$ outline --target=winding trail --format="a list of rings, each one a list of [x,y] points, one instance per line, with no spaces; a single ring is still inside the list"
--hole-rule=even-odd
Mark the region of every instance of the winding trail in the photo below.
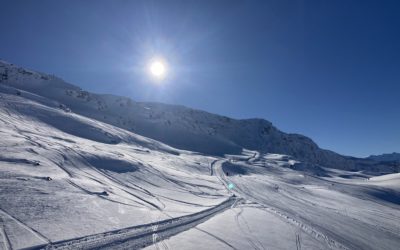
[[[288,215],[279,208],[271,206],[271,204],[265,204],[259,201],[257,197],[253,197],[246,187],[234,182],[235,186],[234,190],[228,190],[228,183],[232,183],[225,174],[222,168],[222,164],[228,160],[222,159],[212,162],[211,166],[212,172],[221,182],[224,185],[228,192],[233,193],[237,196],[245,200],[253,202],[254,204],[258,204],[260,208],[265,210],[282,218],[286,222],[295,226],[317,240],[325,243],[329,248],[340,249],[348,249],[348,247],[326,235],[316,228],[310,225],[303,221],[300,221],[293,216]],[[244,160],[249,163],[250,163],[260,156],[256,152],[254,155],[248,158]]]

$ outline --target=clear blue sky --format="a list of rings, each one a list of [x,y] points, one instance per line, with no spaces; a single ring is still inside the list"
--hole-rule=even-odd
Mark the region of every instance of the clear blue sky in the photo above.
[[[12,1],[0,1],[0,58],[18,65],[57,75],[90,91],[101,93],[111,93],[128,96],[140,101],[156,101],[183,105],[237,118],[261,117],[271,121],[283,131],[300,133],[311,137],[322,147],[349,155],[360,156],[400,150],[400,1],[381,0],[289,1],[120,1]],[[154,84],[143,69],[154,55],[162,56],[169,62],[170,72],[163,84]]]

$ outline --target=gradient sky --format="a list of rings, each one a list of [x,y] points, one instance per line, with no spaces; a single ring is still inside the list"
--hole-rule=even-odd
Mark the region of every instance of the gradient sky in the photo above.
[[[347,155],[362,156],[400,150],[400,1],[337,0],[333,1],[266,1],[110,1],[18,1],[13,0],[0,2],[0,58],[21,66],[56,75],[89,91],[129,96],[138,101],[156,101],[187,106],[237,118],[261,117],[268,120],[283,131],[300,133],[310,137],[322,147]],[[162,56],[168,61],[170,70],[167,79],[161,84],[154,83],[144,69],[153,56]]]

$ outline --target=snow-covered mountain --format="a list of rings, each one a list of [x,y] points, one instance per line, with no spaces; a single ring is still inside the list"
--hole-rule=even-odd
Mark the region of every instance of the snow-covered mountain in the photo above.
[[[279,130],[268,121],[261,119],[253,119],[237,120],[181,106],[156,103],[136,102],[126,97],[95,94],[85,91],[54,76],[25,69],[0,60],[0,84],[14,88],[19,91],[25,91],[47,98],[56,102],[59,108],[101,121],[159,141],[176,148],[214,155],[237,154],[244,149],[255,150],[266,153],[274,153],[290,155],[304,163],[339,169],[352,170],[362,170],[387,173],[398,172],[400,167],[365,159],[343,156],[328,150],[320,149],[317,144],[307,137],[297,134],[288,134]]]
[[[262,119],[236,120],[178,106],[153,103],[140,103],[121,97],[88,93],[53,76],[24,69],[1,61],[0,73],[0,249],[240,249],[400,249],[400,173],[377,176],[378,171],[394,172],[397,165],[347,157],[320,149],[309,139],[303,136],[283,133]],[[280,155],[272,152],[287,152]]]
[[[400,162],[400,153],[393,152],[393,153],[384,154],[378,155],[372,155],[366,158],[369,159],[380,162]]]

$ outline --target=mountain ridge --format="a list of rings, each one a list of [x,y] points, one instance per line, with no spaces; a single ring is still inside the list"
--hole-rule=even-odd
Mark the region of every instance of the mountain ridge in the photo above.
[[[366,158],[369,159],[376,161],[387,162],[399,162],[400,164],[400,153],[394,152],[392,153],[387,153],[376,155],[371,155]]]
[[[108,94],[96,94],[86,91],[55,76],[26,69],[0,60],[0,84],[33,93],[58,102],[60,108],[86,116],[162,142],[179,149],[188,150],[211,155],[238,154],[244,149],[255,150],[265,153],[275,153],[289,155],[307,164],[319,165],[325,167],[350,170],[361,170],[384,173],[398,172],[400,167],[372,160],[341,155],[330,150],[322,149],[310,138],[300,134],[282,132],[269,121],[261,118],[235,119],[200,110],[194,109],[181,105],[166,104],[155,102],[137,102],[130,98]]]

